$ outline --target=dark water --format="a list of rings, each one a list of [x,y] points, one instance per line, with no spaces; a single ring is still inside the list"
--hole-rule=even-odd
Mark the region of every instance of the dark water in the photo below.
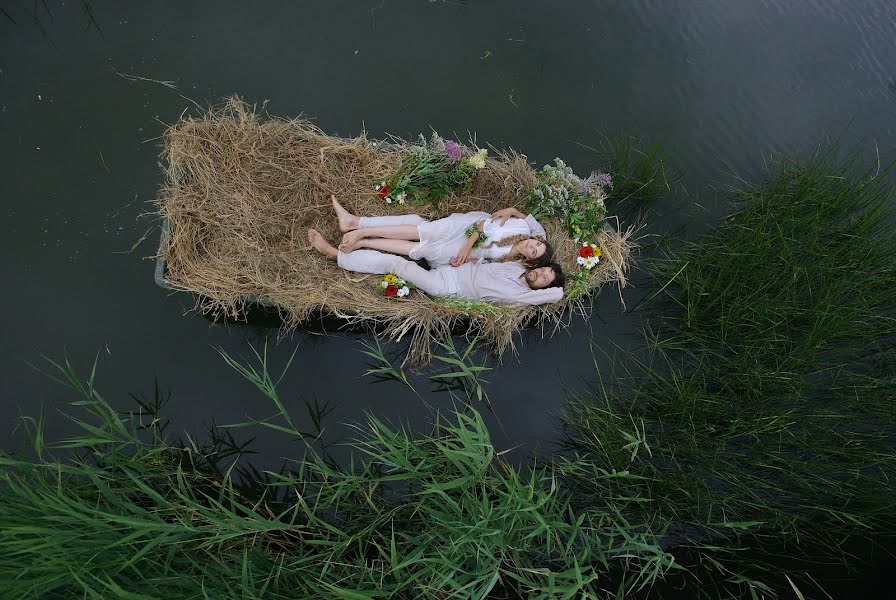
[[[732,168],[749,179],[759,174],[769,153],[804,151],[828,135],[867,140],[892,149],[896,124],[896,4],[885,1],[700,2],[383,2],[280,3],[210,2],[182,3],[92,2],[93,24],[80,2],[48,3],[51,13],[29,2],[1,4],[11,19],[0,13],[0,123],[2,179],[2,282],[6,309],[0,349],[0,427],[10,432],[18,415],[60,405],[71,396],[26,365],[66,352],[84,372],[98,353],[100,389],[117,405],[128,406],[128,392],[151,392],[154,378],[174,393],[167,410],[177,427],[201,436],[205,425],[268,416],[274,409],[250,385],[225,368],[211,346],[246,355],[248,340],[259,344],[272,331],[257,327],[213,325],[199,316],[181,316],[191,304],[187,296],[168,296],[153,284],[151,260],[158,238],[152,219],[142,218],[162,181],[157,136],[191,104],[183,95],[205,105],[233,93],[267,104],[272,115],[309,114],[331,133],[412,136],[431,127],[445,134],[475,130],[479,140],[520,149],[539,165],[561,155],[581,173],[600,166],[580,144],[595,145],[598,131],[612,133],[634,128],[650,138],[666,138],[694,201],[707,209],[705,219],[722,213],[725,198],[714,189]],[[537,331],[523,334],[519,356],[509,356],[486,378],[503,429],[492,427],[498,448],[519,447],[515,457],[551,445],[556,427],[550,416],[563,403],[563,385],[582,391],[595,373],[589,343],[605,348],[637,341],[638,316],[622,312],[618,296],[607,290],[588,324],[576,320],[569,331],[543,341]],[[335,409],[326,421],[334,438],[367,410],[388,419],[424,423],[427,414],[416,395],[395,385],[369,385],[355,335],[298,333],[270,349],[277,364],[298,344],[297,360],[281,391],[289,407],[300,416],[305,399],[329,402]],[[290,442],[261,433],[256,445],[270,463],[293,452]],[[178,89],[120,78],[115,72],[176,83]],[[70,430],[61,418],[50,417],[51,437]],[[624,296],[632,306],[642,293],[634,288]],[[447,405],[447,397],[435,396],[433,403]]]

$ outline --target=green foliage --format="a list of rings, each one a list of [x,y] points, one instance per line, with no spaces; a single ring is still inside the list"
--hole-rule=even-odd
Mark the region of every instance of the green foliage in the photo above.
[[[218,468],[224,443],[218,438],[212,447],[174,442],[163,436],[157,415],[121,414],[111,408],[95,388],[93,373],[85,385],[67,363],[58,365],[59,379],[78,392],[77,408],[86,414],[70,416],[80,432],[57,444],[45,443],[40,419],[25,419],[31,448],[21,456],[0,453],[0,586],[8,597],[237,598],[445,598],[523,597],[540,598],[611,596],[652,584],[673,564],[654,538],[629,523],[615,511],[576,513],[551,470],[533,468],[520,472],[504,463],[492,445],[483,420],[475,410],[437,419],[430,434],[415,435],[370,416],[352,444],[356,454],[345,466],[321,457],[309,441],[288,471],[258,472],[231,459]],[[275,379],[267,374],[267,353],[256,353],[258,367],[224,356],[229,365],[257,386],[277,409],[277,415],[261,424],[307,441],[283,407]]]
[[[580,270],[567,274],[566,277],[567,281],[571,284],[566,287],[565,293],[567,297],[573,299],[578,298],[586,294],[589,289],[590,272],[586,270],[580,269]]]
[[[591,396],[573,398],[566,411],[566,447],[577,458],[567,465],[584,507],[612,496],[625,506],[622,513],[656,531],[667,529],[678,560],[691,567],[693,589],[707,595],[773,595],[766,586],[783,568],[775,553],[786,547],[792,581],[802,581],[800,556],[807,561],[835,559],[846,536],[877,536],[894,533],[892,513],[896,503],[892,482],[896,467],[896,300],[896,236],[891,169],[868,169],[857,152],[844,156],[824,148],[802,163],[783,160],[765,184],[738,189],[736,212],[704,237],[681,245],[650,265],[657,286],[655,311],[646,330],[647,352],[618,361],[613,386],[599,382]],[[779,590],[790,590],[786,577],[777,578]]]
[[[438,208],[439,202],[451,193],[470,189],[477,169],[467,156],[453,164],[445,154],[444,147],[445,141],[434,133],[432,139],[428,144],[422,136],[420,144],[412,146],[402,155],[399,166],[385,181],[389,188],[389,195],[397,200],[403,194],[408,196],[413,205],[426,205]]]
[[[374,337],[374,343],[360,342],[364,348],[361,352],[366,355],[375,362],[369,363],[364,375],[372,377],[375,382],[396,381],[401,383],[411,389],[415,394],[419,395],[416,390],[410,382],[404,369],[396,369],[390,360],[386,355],[380,341],[379,337]]]
[[[483,300],[473,300],[461,298],[457,298],[433,296],[431,298],[433,301],[443,305],[457,308],[467,313],[476,313],[497,314],[513,312],[514,306],[494,304]]]
[[[544,219],[556,216],[564,223],[570,236],[574,239],[592,239],[604,225],[606,214],[604,201],[606,188],[612,187],[609,180],[602,185],[598,182],[598,175],[594,174],[586,180],[580,178],[559,158],[555,158],[555,165],[546,165],[536,173],[537,184],[530,192],[526,201],[528,208],[534,217]]]
[[[480,365],[474,362],[474,353],[478,338],[471,340],[463,351],[459,353],[452,338],[446,342],[435,342],[445,354],[434,354],[433,360],[447,366],[447,371],[428,375],[430,380],[438,385],[438,391],[448,392],[452,398],[468,405],[475,400],[485,404],[491,411],[492,407],[483,385],[489,383],[480,375],[492,369],[485,365],[486,357]],[[392,361],[387,356],[378,337],[372,344],[361,341],[363,348],[362,353],[374,360],[363,375],[373,377],[375,382],[396,381],[410,388],[415,394],[420,395],[411,383],[405,371],[392,365]]]
[[[658,200],[667,198],[673,187],[681,177],[681,173],[669,167],[671,155],[670,150],[663,140],[648,141],[633,134],[625,134],[614,137],[602,136],[597,152],[609,166],[613,179],[613,187],[608,199],[617,209],[631,204],[643,207]]]
[[[482,364],[478,365],[473,362],[472,354],[478,338],[471,340],[465,350],[461,354],[455,347],[453,338],[448,338],[447,342],[435,342],[446,353],[442,355],[433,355],[435,360],[448,366],[448,372],[431,375],[430,379],[439,383],[454,396],[458,393],[462,394],[462,399],[467,402],[475,399],[491,408],[489,400],[483,386],[487,381],[482,378],[481,374],[492,369],[485,366],[485,357]]]

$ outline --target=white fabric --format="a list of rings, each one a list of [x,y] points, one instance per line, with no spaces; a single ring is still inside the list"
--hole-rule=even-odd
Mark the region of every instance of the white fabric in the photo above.
[[[433,269],[428,271],[415,263],[398,256],[367,249],[359,249],[347,254],[340,251],[337,256],[337,264],[342,268],[348,271],[375,274],[383,274],[392,273],[414,285],[422,291],[430,295],[458,297],[458,290],[456,274],[453,268]]]
[[[408,256],[414,260],[425,258],[432,267],[450,264],[450,260],[458,254],[467,241],[466,229],[482,220],[485,238],[478,248],[472,250],[471,257],[480,262],[484,260],[495,261],[505,257],[510,251],[510,247],[492,245],[503,239],[518,235],[546,237],[543,227],[530,215],[523,219],[509,218],[503,225],[499,225],[492,219],[490,214],[482,211],[475,211],[466,213],[456,213],[444,218],[432,221],[428,221],[416,215],[407,215],[380,217],[360,217],[359,228],[379,227],[401,225],[418,225],[419,243],[413,247]]]
[[[490,218],[490,214],[483,212],[472,212],[468,213],[456,213],[444,218],[429,222],[425,222],[418,225],[420,240],[408,255],[414,260],[425,258],[432,267],[448,265],[451,259],[455,257],[467,242],[466,230],[478,222]],[[475,258],[481,258],[477,254],[478,249],[474,249],[471,255]]]
[[[377,274],[393,273],[411,283],[427,294],[432,295],[483,300],[499,304],[520,305],[535,305],[556,302],[563,298],[563,289],[557,287],[535,290],[529,288],[523,277],[526,270],[521,264],[514,262],[473,264],[468,263],[458,267],[443,266],[427,271],[416,264],[397,256],[366,249],[361,249],[347,254],[340,251],[337,259],[339,266],[348,271]]]

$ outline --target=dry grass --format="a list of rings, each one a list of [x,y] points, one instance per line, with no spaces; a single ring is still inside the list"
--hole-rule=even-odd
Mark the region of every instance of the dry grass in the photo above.
[[[328,197],[334,193],[348,210],[361,215],[397,214],[410,209],[430,218],[472,210],[493,211],[506,206],[519,206],[533,184],[535,174],[524,156],[510,151],[488,161],[487,167],[478,173],[472,191],[447,198],[439,208],[386,206],[374,191],[374,185],[395,167],[403,141],[377,147],[363,135],[349,141],[329,136],[305,118],[274,118],[235,98],[199,117],[184,117],[165,132],[163,158],[167,164],[166,182],[157,199],[159,215],[169,220],[170,232],[163,252],[167,261],[166,279],[175,287],[199,294],[198,307],[205,312],[241,317],[247,296],[263,297],[279,307],[288,328],[299,325],[317,310],[329,311],[354,324],[376,324],[394,339],[410,336],[410,361],[426,361],[432,339],[443,339],[459,327],[469,335],[479,335],[498,354],[514,346],[514,335],[523,327],[536,322],[546,335],[565,325],[572,314],[587,314],[585,300],[580,297],[541,307],[477,307],[475,303],[442,303],[418,293],[399,301],[384,298],[376,286],[380,278],[346,272],[309,248],[306,232],[312,226],[333,242],[341,236]],[[630,230],[619,235],[608,232],[599,235],[604,258],[592,272],[587,287],[594,293],[607,281],[624,288],[631,250]],[[569,273],[576,271],[576,246],[557,221],[543,223],[563,268]]]

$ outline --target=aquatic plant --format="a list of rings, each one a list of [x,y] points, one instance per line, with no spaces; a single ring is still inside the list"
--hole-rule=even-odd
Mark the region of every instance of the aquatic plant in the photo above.
[[[258,354],[259,365],[227,361],[274,402],[281,419],[263,421],[264,426],[304,442],[288,470],[260,472],[249,467],[219,436],[208,446],[171,439],[160,428],[158,414],[117,413],[96,389],[94,372],[84,383],[66,361],[57,365],[57,377],[78,393],[70,418],[79,431],[55,444],[45,438],[41,419],[23,418],[29,444],[20,455],[0,454],[0,582],[9,597],[60,597],[367,598],[384,597],[441,598],[614,596],[649,586],[673,564],[655,539],[610,510],[600,515],[575,512],[553,473],[544,467],[519,471],[506,464],[492,445],[480,414],[473,409],[435,417],[431,433],[415,435],[370,416],[357,430],[353,459],[343,466],[324,458],[284,410],[263,354]]]
[[[643,353],[619,357],[612,379],[595,383],[592,393],[573,397],[565,412],[568,483],[577,487],[582,507],[611,496],[626,505],[622,513],[653,531],[666,531],[666,541],[689,571],[686,581],[693,595],[766,596],[811,582],[803,573],[811,561],[845,561],[844,543],[852,536],[877,537],[894,533],[896,454],[896,297],[896,220],[892,166],[869,165],[860,151],[844,153],[825,146],[804,160],[780,159],[766,182],[736,188],[734,211],[706,235],[673,248],[648,264],[655,281]]]

